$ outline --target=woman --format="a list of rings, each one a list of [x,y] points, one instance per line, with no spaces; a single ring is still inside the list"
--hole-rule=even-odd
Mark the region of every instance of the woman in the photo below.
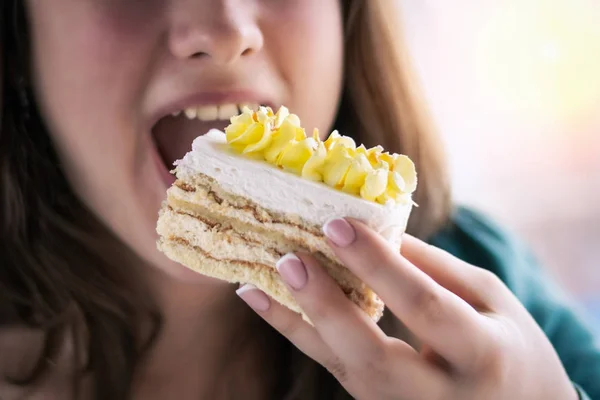
[[[451,208],[444,160],[415,89],[396,27],[394,2],[384,1],[287,0],[283,1],[183,0],[119,1],[71,0],[2,0],[3,66],[2,124],[0,134],[1,201],[0,334],[1,398],[95,398],[99,399],[160,398],[272,398],[517,399],[599,397],[600,355],[590,331],[562,301],[522,249],[484,218],[467,210]],[[216,110],[221,104],[246,102],[288,106],[308,125],[327,133],[333,126],[361,142],[408,154],[417,164],[420,179],[410,233],[448,251],[444,252],[407,236],[402,255],[388,253],[377,236],[356,221],[335,220],[324,228],[341,260],[382,295],[389,308],[380,329],[350,307],[313,259],[304,255],[280,266],[281,275],[316,326],[311,328],[254,289],[239,292],[250,308],[237,299],[231,286],[196,275],[168,261],[154,248],[156,213],[170,180],[166,168],[187,150],[194,135],[225,123],[211,116],[193,120],[165,115],[167,109],[195,107]]]

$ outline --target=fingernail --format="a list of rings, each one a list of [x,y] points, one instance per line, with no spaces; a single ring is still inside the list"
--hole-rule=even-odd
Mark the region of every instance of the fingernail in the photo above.
[[[354,229],[345,219],[341,218],[336,218],[327,222],[323,227],[323,232],[327,238],[331,240],[333,243],[339,247],[344,247],[348,246],[354,242],[356,238],[356,234]]]
[[[270,307],[270,300],[266,294],[251,284],[246,284],[235,291],[239,297],[246,302],[249,306],[255,310],[263,312],[268,310]]]
[[[285,282],[295,290],[300,290],[306,285],[308,278],[306,269],[303,263],[296,255],[289,253],[284,256],[276,263],[276,267],[280,275]]]

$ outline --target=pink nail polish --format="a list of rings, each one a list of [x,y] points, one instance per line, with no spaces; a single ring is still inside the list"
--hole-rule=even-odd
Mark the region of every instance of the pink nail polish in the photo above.
[[[356,234],[354,229],[345,219],[341,218],[336,218],[327,222],[323,227],[323,232],[327,238],[339,247],[346,247],[353,243],[356,238]]]
[[[300,290],[305,286],[308,280],[308,277],[306,269],[303,263],[295,254],[288,253],[277,262],[276,267],[282,279],[295,290]]]
[[[254,286],[255,285],[247,284],[235,291],[239,297],[243,300],[252,308],[257,311],[263,312],[269,310],[271,303],[269,297],[263,292]]]

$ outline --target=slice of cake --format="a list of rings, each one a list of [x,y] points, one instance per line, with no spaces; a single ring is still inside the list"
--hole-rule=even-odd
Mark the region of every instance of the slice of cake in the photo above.
[[[191,151],[175,163],[176,182],[169,189],[157,222],[158,248],[170,258],[201,274],[234,283],[251,283],[274,299],[307,319],[278,275],[274,264],[287,252],[308,251],[318,259],[349,298],[377,322],[382,315],[384,305],[377,295],[339,262],[324,237],[321,228],[329,219],[336,217],[352,217],[363,221],[398,249],[413,205],[411,195],[416,187],[415,166],[407,156],[385,153],[380,146],[369,149],[356,145],[352,139],[333,132],[325,142],[321,141],[317,132],[307,138],[298,118],[283,107],[275,114],[270,108],[261,107],[256,113],[248,109],[232,119],[225,132],[213,130],[195,139]]]

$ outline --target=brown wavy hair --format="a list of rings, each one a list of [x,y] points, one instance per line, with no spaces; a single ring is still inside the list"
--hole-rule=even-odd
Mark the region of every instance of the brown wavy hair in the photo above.
[[[33,385],[49,372],[49,361],[56,355],[67,337],[74,339],[76,360],[81,360],[80,378],[87,374],[92,377],[91,391],[96,399],[125,399],[129,397],[136,367],[160,331],[160,318],[152,302],[139,300],[150,297],[132,292],[132,278],[122,266],[137,261],[136,256],[98,220],[74,193],[68,183],[44,123],[37,111],[33,91],[29,86],[29,38],[26,14],[22,0],[0,0],[0,254],[0,330],[17,327],[41,333],[41,347],[30,362],[19,362],[19,367],[0,365],[0,379],[24,388]],[[388,0],[343,0],[345,19],[345,83],[336,128],[368,146],[379,144],[390,150],[406,154],[414,160],[419,172],[419,186],[414,198],[419,205],[414,211],[408,228],[412,234],[424,238],[434,233],[447,219],[450,207],[450,197],[445,163],[440,146],[419,93],[399,26],[398,5]],[[282,380],[295,388],[290,398],[313,399],[348,398],[340,386],[319,366],[286,344],[285,340],[273,336],[282,355],[277,362],[286,364],[286,369],[274,367],[272,372],[286,370],[295,381]],[[381,322],[391,334],[397,334],[394,321],[387,317]],[[140,325],[152,321],[151,334],[140,338]],[[255,328],[267,336],[275,333],[263,322]],[[79,377],[73,376],[73,391],[78,394]]]

